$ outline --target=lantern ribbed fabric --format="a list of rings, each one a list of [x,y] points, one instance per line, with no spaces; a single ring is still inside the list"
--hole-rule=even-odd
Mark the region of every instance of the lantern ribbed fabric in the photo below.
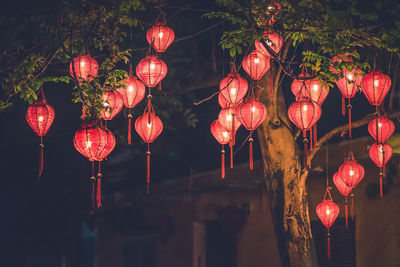
[[[311,97],[308,91],[306,90],[304,80],[298,79],[294,79],[291,84],[291,90],[297,101],[298,100],[304,98],[311,98]],[[301,74],[298,76],[302,77],[305,76]]]
[[[357,186],[363,178],[365,174],[365,171],[362,165],[357,162],[354,158],[352,154],[351,154],[349,158],[345,159],[344,163],[339,167],[338,173],[342,178],[346,185],[353,188]]]
[[[352,189],[352,188],[347,186],[343,179],[339,174],[340,173],[336,172],[335,173],[333,176],[333,181],[336,187],[340,193],[341,195],[345,196],[345,219],[346,229],[348,226],[348,203],[347,196],[351,193]]]
[[[372,144],[369,151],[369,155],[372,161],[379,167],[383,168],[390,159],[392,155],[392,149],[390,145],[386,144],[379,144],[373,143],[375,144]]]
[[[245,57],[242,64],[243,68],[253,80],[260,80],[264,75],[270,68],[270,59],[255,50],[253,50],[250,54]]]
[[[116,144],[116,140],[114,135],[109,129],[105,128],[103,129],[106,133],[106,139],[104,147],[101,148],[98,152],[96,158],[97,161],[101,161],[105,159],[114,149]]]
[[[171,44],[174,40],[175,39],[175,35],[174,31],[170,28],[166,26],[165,22],[156,22],[155,25],[148,30],[146,36],[148,43],[154,47],[155,51],[160,53],[165,51]]]
[[[326,82],[322,81],[318,79],[309,79],[304,81],[307,93],[310,95],[311,100],[319,104],[320,105],[322,105],[326,98],[329,93],[329,88]]]
[[[360,69],[355,69],[350,71],[344,68],[343,69],[343,77],[338,79],[336,82],[336,84],[341,92],[343,97],[346,98],[353,98],[357,92],[357,86],[360,86],[362,78]]]
[[[123,106],[123,98],[121,94],[116,91],[109,91],[104,93],[103,93],[102,97],[104,109],[101,112],[102,118],[105,120],[111,120],[122,110]]]
[[[267,115],[267,109],[264,104],[263,104],[259,101],[257,99],[251,98],[250,99],[246,99],[243,103],[238,106],[236,110],[236,116],[240,123],[248,130],[253,131],[266,119]]]
[[[167,72],[167,67],[165,63],[158,57],[154,55],[149,55],[140,61],[136,67],[136,73],[138,78],[148,87],[154,87],[166,76]]]
[[[288,112],[289,119],[301,130],[309,130],[319,119],[321,115],[321,108],[319,104],[315,102],[305,99],[293,102],[289,107]]]
[[[108,135],[105,130],[92,124],[85,124],[75,133],[74,140],[74,145],[77,151],[86,157],[90,161],[97,161],[99,160],[98,156],[105,148],[107,144]]]
[[[222,126],[227,130],[234,133],[238,130],[241,125],[241,124],[237,118],[237,117],[235,113],[235,109],[233,108],[223,108],[220,112],[218,116],[218,119]]]
[[[364,94],[368,100],[371,105],[379,106],[382,102],[389,90],[391,85],[391,81],[389,77],[380,71],[372,71],[364,76],[361,83],[361,87]]]
[[[278,34],[272,31],[265,31],[263,35],[264,41],[265,39],[265,43],[275,54],[279,54],[280,51],[283,45],[283,41],[282,37]],[[266,48],[264,44],[256,40],[255,43],[256,50],[260,53],[267,57],[271,57],[271,55]]]
[[[97,76],[98,72],[98,64],[96,60],[92,58],[88,53],[87,55],[77,56],[79,57],[74,58],[72,62],[70,64],[70,75],[75,78],[75,74],[78,80],[82,79],[83,80],[91,80],[92,78]]]
[[[210,130],[215,139],[222,145],[221,154],[221,178],[224,179],[225,177],[225,154],[224,145],[229,143],[231,139],[231,133],[224,128],[218,120],[215,120],[211,125]]]
[[[145,113],[136,120],[135,124],[135,128],[137,132],[145,143],[153,143],[155,140],[161,133],[163,129],[163,124],[160,118],[155,115],[154,112],[145,111]]]
[[[386,142],[392,135],[395,129],[395,126],[393,122],[385,117],[386,116],[380,116],[370,121],[368,125],[368,130],[370,134],[377,142],[378,143],[386,143]]]
[[[242,101],[246,94],[248,89],[248,84],[246,80],[247,79],[242,78],[237,72],[233,72],[229,74],[228,75],[228,76],[221,80],[219,87],[220,89],[220,93],[225,99],[228,104],[232,105],[236,105],[240,103]]]
[[[218,95],[218,102],[221,107],[221,108],[225,108],[229,107],[229,104],[226,99],[221,93],[221,91]]]

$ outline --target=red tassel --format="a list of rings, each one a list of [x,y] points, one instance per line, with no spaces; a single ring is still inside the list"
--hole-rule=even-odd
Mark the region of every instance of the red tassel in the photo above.
[[[250,137],[249,140],[249,166],[250,170],[253,170],[253,138]]]
[[[158,86],[158,90],[161,91],[162,90],[161,86],[161,82],[159,82]]]
[[[102,204],[101,206],[101,180],[102,174],[100,173],[98,173],[97,186],[97,193],[96,191],[97,195],[96,196],[97,208],[101,208]]]
[[[313,145],[313,128],[310,128],[310,143],[309,148],[310,146],[310,151],[312,151]]]
[[[92,161],[92,176],[90,177],[90,181],[92,184],[92,189],[90,203],[90,214],[93,214],[95,209],[95,185],[94,168],[94,161]]]
[[[382,175],[380,175],[380,195],[381,199],[383,195],[383,182]]]
[[[306,136],[306,132],[307,131],[303,130],[303,136],[304,140],[303,138],[304,148],[304,168],[307,168],[307,143],[308,141],[306,137],[308,136]]]
[[[131,145],[131,125],[132,115],[130,114],[128,114],[128,138],[127,136],[128,140],[128,145]]]
[[[236,136],[235,127],[235,114],[232,114],[232,132],[231,130],[232,134],[232,142],[233,144],[231,145],[235,145],[235,134]]]
[[[147,151],[146,153],[147,169],[146,181],[147,187],[146,193],[149,194],[149,190],[150,178],[150,151]]]
[[[233,145],[231,141],[230,146],[230,168],[233,168]]]
[[[346,112],[346,110],[345,99],[343,95],[342,96],[342,115],[345,116]]]
[[[221,156],[221,178],[224,179],[225,177],[225,151],[223,146],[222,145]]]
[[[330,243],[330,236],[329,229],[328,229],[327,244],[327,255],[329,261],[331,258]]]
[[[40,182],[40,178],[43,172],[44,160],[44,146],[42,142],[42,136],[41,138],[40,151],[39,168],[38,178],[38,182]]]
[[[354,196],[352,193],[351,198],[351,217],[353,221],[354,219]]]
[[[351,106],[348,110],[348,114],[349,126],[349,138],[352,138],[352,124],[351,120],[352,122],[351,115]]]
[[[313,126],[314,130],[313,128],[314,139],[313,137],[314,141],[314,148],[317,144],[318,139],[317,136],[317,124],[316,124]]]
[[[346,228],[348,228],[348,208],[347,195],[345,198],[345,214]]]

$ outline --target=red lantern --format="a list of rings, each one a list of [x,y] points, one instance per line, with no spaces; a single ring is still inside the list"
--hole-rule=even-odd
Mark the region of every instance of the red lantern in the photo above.
[[[76,57],[73,60],[70,64],[70,74],[73,78],[77,77],[76,78],[78,81],[82,79],[83,80],[87,81],[92,79],[92,78],[97,76],[98,72],[98,64],[96,60],[92,58],[89,54]]]
[[[318,205],[316,209],[316,212],[319,218],[323,224],[327,229],[327,255],[329,260],[331,258],[330,251],[330,237],[329,228],[332,226],[336,219],[338,215],[340,210],[338,205],[337,204],[333,202],[330,192],[330,188],[328,187],[325,194],[323,201],[319,204]],[[329,197],[327,200],[327,195],[329,195]]]
[[[382,197],[383,193],[383,183],[382,179],[385,175],[385,168],[386,164],[390,159],[392,155],[392,149],[390,145],[386,144],[378,144],[374,143],[376,144],[372,144],[369,151],[369,155],[372,161],[379,167],[380,187],[380,197]]]
[[[272,31],[265,31],[263,35],[266,44],[275,54],[279,54],[280,51],[283,45],[283,38],[278,34]],[[271,57],[271,55],[266,48],[263,43],[262,43],[257,40],[256,39],[255,44],[256,50],[260,53],[267,57]]]
[[[128,118],[128,144],[131,145],[131,122],[132,118],[131,109],[135,107],[139,102],[141,102],[144,97],[146,89],[144,84],[134,76],[132,74],[132,67],[130,67],[129,75],[125,81],[124,80],[125,88],[119,88],[118,91],[121,95],[123,99],[123,103],[125,107],[129,109]]]
[[[238,106],[236,110],[236,115],[239,121],[246,129],[250,131],[249,144],[249,162],[250,170],[253,170],[253,143],[252,132],[266,119],[267,115],[267,109],[264,104],[254,98],[249,98],[251,99],[246,99],[243,103]]]
[[[309,79],[304,81],[304,82],[307,92],[310,96],[311,100],[319,104],[320,105],[322,105],[326,98],[329,92],[329,88],[326,82],[322,81],[318,79]]]
[[[256,51],[258,50],[253,50],[250,54],[245,57],[242,64],[244,69],[253,80],[260,80],[264,75],[270,68],[270,59],[266,57],[262,54],[258,52]]]
[[[352,153],[350,153],[349,157],[345,159],[344,163],[339,167],[338,173],[342,178],[346,185],[353,188],[356,187],[363,178],[365,173],[363,166],[356,161]]]
[[[222,126],[218,120],[215,120],[211,125],[210,130],[215,139],[222,145],[221,154],[221,178],[224,179],[225,177],[225,154],[224,145],[230,142],[231,138],[231,133],[228,131]]]
[[[364,76],[361,83],[361,87],[363,92],[371,105],[379,106],[382,102],[389,90],[391,85],[391,81],[389,77],[380,71],[372,71]]]
[[[154,55],[150,55],[142,59],[136,67],[136,73],[139,79],[148,87],[154,87],[161,82],[162,79],[166,76],[167,72],[167,67],[165,63],[158,57]]]
[[[35,101],[32,105],[29,106],[26,115],[26,119],[28,123],[35,133],[39,136],[41,140],[40,146],[41,152],[40,150],[39,170],[38,177],[42,176],[43,170],[43,152],[44,148],[43,141],[43,136],[45,136],[50,128],[54,120],[55,116],[55,112],[53,106],[49,105],[44,97],[42,92],[42,100]]]
[[[370,134],[377,142],[378,143],[386,143],[386,142],[392,135],[394,131],[395,127],[394,122],[388,119],[384,116],[380,116],[370,121],[368,125],[368,130]]]
[[[160,53],[165,52],[165,51],[171,44],[174,41],[175,35],[174,31],[170,28],[166,26],[165,20],[161,22],[156,22],[155,25],[148,30],[146,36],[148,43],[154,47],[155,51]]]
[[[148,144],[148,149],[146,153],[147,171],[146,180],[147,188],[147,192],[149,195],[150,173],[150,155],[149,144],[154,142],[156,138],[160,135],[163,129],[163,124],[159,117],[156,116],[153,108],[151,102],[151,98],[149,98],[148,103],[145,109],[144,114],[137,119],[135,123],[135,128],[137,132],[143,140],[144,142]]]
[[[123,98],[121,94],[116,91],[106,91],[102,96],[103,104],[104,108],[101,112],[102,118],[105,120],[111,120],[122,110],[123,104]]]
[[[99,156],[100,152],[104,150],[107,143],[107,132],[103,129],[93,124],[85,124],[75,133],[74,140],[74,145],[77,151],[86,157],[90,161],[97,161]]]
[[[308,91],[305,87],[305,83],[303,79],[294,79],[292,83],[291,84],[291,90],[297,101],[298,100],[304,98],[310,99],[311,97]],[[298,76],[300,77],[304,77],[303,73]]]
[[[348,203],[347,196],[351,193],[352,189],[352,188],[347,186],[343,179],[338,173],[336,171],[333,177],[333,181],[336,187],[340,193],[341,195],[345,196],[345,211],[346,225],[346,229],[348,226]]]
[[[218,95],[218,102],[221,107],[221,108],[225,108],[229,107],[229,104],[225,98],[221,93],[221,91]]]
[[[236,105],[240,103],[242,101],[246,94],[248,89],[248,84],[246,80],[239,75],[236,71],[235,66],[233,66],[232,71],[228,76],[221,80],[220,85],[220,93],[230,105]]]
[[[225,129],[234,134],[235,134],[238,129],[241,125],[235,114],[235,109],[233,108],[223,108],[220,112],[218,116],[218,119],[221,124]]]

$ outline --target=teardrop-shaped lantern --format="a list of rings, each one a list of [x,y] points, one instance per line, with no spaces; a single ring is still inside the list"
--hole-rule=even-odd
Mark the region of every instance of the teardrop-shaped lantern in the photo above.
[[[364,94],[368,100],[371,105],[380,106],[389,90],[391,85],[391,81],[389,77],[380,71],[372,71],[364,76],[361,83],[361,87]]]
[[[318,79],[309,79],[304,81],[304,82],[306,89],[310,96],[311,100],[319,104],[320,105],[322,105],[326,98],[329,93],[329,87],[326,82],[323,81]]]
[[[160,53],[165,52],[165,51],[171,44],[174,41],[175,35],[174,31],[171,28],[167,27],[165,21],[161,21],[163,22],[156,22],[155,25],[148,30],[146,36],[148,43],[154,47],[155,51]]]
[[[351,193],[352,189],[352,188],[347,186],[343,179],[339,174],[340,173],[336,172],[335,173],[333,176],[333,181],[336,187],[340,193],[341,195],[345,196],[345,213],[346,229],[348,226],[348,203],[347,196]]]
[[[302,99],[294,102],[289,106],[288,113],[289,118],[301,131],[309,130],[319,119],[321,115],[321,108],[319,104],[313,101],[311,101],[306,99]]]
[[[340,175],[347,186],[353,188],[357,186],[363,178],[365,174],[365,171],[362,165],[357,162],[354,158],[353,154],[351,152],[349,156],[349,157],[345,159],[344,163],[339,167],[338,174]]]
[[[279,53],[283,45],[283,38],[278,34],[272,31],[265,31],[263,35],[263,39],[265,40],[265,44],[276,54],[280,54]],[[256,50],[260,53],[267,57],[271,57],[271,55],[266,48],[264,44],[257,40],[256,39],[255,44]]]
[[[218,116],[218,119],[222,126],[227,130],[232,133],[236,133],[236,132],[239,128],[241,125],[241,124],[237,118],[236,114],[235,113],[235,109],[233,108],[223,108],[220,112]]]
[[[101,148],[97,154],[96,159],[98,161],[102,161],[114,150],[116,143],[116,139],[114,135],[109,129],[105,128],[102,129],[106,132],[106,139],[104,147]]]
[[[298,100],[304,98],[310,99],[311,98],[310,94],[306,88],[305,85],[305,80],[301,79],[294,79],[291,84],[291,90],[297,101]],[[303,73],[298,76],[300,77],[304,77]]]
[[[88,53],[87,55],[85,55],[79,56],[74,58],[70,64],[70,75],[74,78],[75,76],[77,80],[86,80],[84,81],[90,80],[94,77],[96,77],[98,73],[98,64],[96,60],[92,58]]]
[[[228,76],[221,80],[219,87],[220,87],[220,93],[225,99],[229,104],[234,106],[238,104],[242,101],[246,94],[248,89],[248,84],[246,80],[247,79],[242,78],[236,71],[235,67],[233,67],[231,72]]]
[[[115,91],[105,91],[107,92],[103,93],[102,98],[104,108],[101,112],[102,118],[105,120],[111,120],[122,110],[123,106],[123,98],[121,94],[119,92]]]
[[[218,104],[222,107],[220,108],[225,108],[229,107],[229,104],[226,99],[221,93],[222,92],[219,92],[218,97]]]
[[[375,144],[372,144],[369,150],[369,155],[372,161],[379,167],[384,167],[386,164],[390,159],[392,155],[392,149],[390,145],[386,144],[379,144],[373,143]]]
[[[359,68],[350,71],[345,68],[342,69],[343,77],[338,79],[336,82],[336,84],[341,92],[344,98],[353,98],[357,92],[357,86],[360,86],[362,80],[361,71]]]
[[[51,105],[47,104],[47,102],[43,94],[43,99],[36,101],[28,107],[26,115],[26,119],[28,123],[35,133],[39,136],[41,140],[40,147],[40,153],[39,168],[38,177],[42,176],[43,170],[43,155],[44,153],[43,136],[45,136],[50,128],[53,122],[55,117],[55,113],[54,109]]]
[[[140,61],[136,67],[136,73],[138,78],[148,87],[154,87],[166,76],[167,72],[167,67],[165,63],[158,57],[154,55],[149,55]]]
[[[231,133],[225,129],[218,120],[215,120],[211,125],[210,130],[215,139],[222,145],[221,154],[221,178],[224,179],[225,177],[225,154],[224,145],[229,143],[231,139]]]
[[[270,68],[270,59],[255,50],[253,50],[250,54],[245,57],[242,64],[244,69],[250,77],[254,80],[260,80],[264,75]]]
[[[395,129],[395,126],[393,122],[385,117],[386,116],[380,116],[370,121],[368,125],[368,130],[370,134],[377,142],[378,143],[386,143],[386,142],[392,135]]]
[[[97,161],[100,153],[105,147],[107,143],[107,132],[103,129],[93,124],[85,124],[75,133],[74,140],[74,145],[77,151],[86,157],[90,161]]]

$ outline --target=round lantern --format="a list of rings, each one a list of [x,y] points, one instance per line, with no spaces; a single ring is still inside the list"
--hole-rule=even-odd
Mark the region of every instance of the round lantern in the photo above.
[[[167,72],[167,67],[165,63],[158,57],[154,55],[150,55],[142,59],[136,67],[136,73],[139,79],[148,87],[154,87],[161,82],[162,79],[166,76]]]
[[[289,106],[288,113],[289,119],[302,131],[310,130],[313,125],[318,121],[321,115],[321,108],[319,104],[313,101],[312,101],[306,99],[302,99],[294,102]]]
[[[379,167],[380,187],[380,197],[382,197],[383,193],[383,183],[382,179],[385,175],[385,168],[386,164],[390,159],[392,155],[392,149],[390,145],[386,144],[378,144],[374,143],[376,144],[372,144],[369,151],[369,155],[372,161]]]
[[[231,133],[224,128],[217,119],[211,125],[210,130],[215,139],[222,145],[221,154],[221,179],[225,178],[225,154],[224,145],[229,143],[231,139]]]
[[[135,128],[137,132],[145,143],[147,143],[148,148],[146,153],[147,171],[146,176],[147,192],[149,195],[150,173],[150,151],[149,144],[154,142],[156,138],[160,135],[163,129],[163,124],[160,118],[156,116],[153,108],[151,102],[151,98],[149,98],[148,103],[145,109],[144,114],[137,119],[135,123]]]
[[[116,91],[109,91],[104,93],[103,92],[102,99],[104,108],[101,112],[102,118],[105,120],[111,120],[122,110],[123,106],[123,98],[121,94]]]
[[[386,143],[386,142],[392,135],[394,131],[395,127],[394,122],[388,119],[384,116],[380,116],[370,121],[368,125],[368,130],[370,134],[377,142],[378,143]]]
[[[348,187],[342,178],[338,173],[339,172],[335,172],[335,173],[333,176],[333,181],[336,187],[340,193],[341,195],[345,196],[345,213],[346,225],[346,229],[348,226],[348,203],[347,196],[351,193],[352,189],[351,187]]]
[[[218,119],[221,124],[223,127],[234,135],[241,125],[235,114],[235,109],[233,108],[223,108],[220,112],[218,116]]]
[[[249,144],[249,164],[250,170],[253,170],[253,143],[252,132],[266,119],[267,115],[267,108],[261,102],[254,98],[249,98],[251,99],[246,99],[243,103],[238,106],[236,110],[236,116],[241,124],[248,130],[250,131]]]
[[[129,109],[128,118],[128,144],[131,145],[131,122],[132,118],[131,109],[135,107],[139,102],[141,102],[144,97],[146,89],[145,90],[145,85],[138,79],[134,76],[132,74],[132,66],[130,69],[129,76],[125,79],[124,84],[125,84],[125,88],[119,88],[118,91],[121,95],[123,99],[123,103],[125,107]]]
[[[222,92],[219,92],[218,97],[218,104],[222,107],[220,108],[225,108],[229,107],[229,104],[226,99],[221,93]]]
[[[255,50],[253,50],[250,54],[245,57],[242,64],[244,69],[250,77],[254,80],[260,80],[264,75],[270,68],[270,59]]]
[[[382,102],[389,90],[391,85],[391,81],[389,77],[380,71],[372,71],[364,76],[361,83],[361,87],[363,92],[371,105],[379,106]]]
[[[297,101],[298,100],[304,98],[310,99],[311,98],[310,94],[306,88],[305,85],[305,80],[301,79],[294,79],[292,83],[291,84],[291,90]],[[299,77],[303,77],[305,75],[301,74],[300,73]]]
[[[107,132],[103,129],[93,124],[85,124],[75,133],[74,140],[74,145],[77,151],[86,157],[90,161],[97,161],[100,153],[105,147],[107,143]]]
[[[340,175],[347,186],[352,188],[356,187],[363,178],[365,173],[365,171],[362,165],[357,162],[354,158],[353,154],[351,153],[350,155],[339,168],[338,173]]]
[[[265,31],[263,35],[266,44],[275,54],[279,54],[280,51],[283,45],[283,41],[282,37],[278,34],[272,31]],[[263,43],[262,43],[257,40],[256,39],[255,44],[256,50],[260,53],[267,57],[271,57],[271,55],[266,48]]]
[[[167,27],[165,21],[161,22],[156,22],[156,24],[147,31],[146,38],[149,44],[153,46],[156,52],[162,53],[163,52],[169,47],[174,40],[175,36],[174,32],[171,28]]]
[[[323,224],[327,229],[327,255],[329,260],[331,258],[330,251],[330,237],[329,228],[332,226],[336,219],[338,215],[340,210],[338,205],[337,204],[333,202],[330,192],[330,188],[328,187],[325,194],[323,201],[316,206],[316,212],[319,218]],[[329,198],[326,198],[328,194]]]
[[[47,104],[47,102],[43,94],[43,99],[36,101],[31,105],[28,108],[26,115],[26,119],[28,123],[35,133],[39,136],[41,140],[40,145],[40,153],[39,168],[38,179],[42,175],[43,171],[43,155],[44,153],[43,136],[45,136],[50,128],[53,122],[55,117],[55,113],[54,109],[51,105]]]
[[[247,81],[243,78],[236,72],[235,67],[233,67],[232,71],[228,76],[221,80],[219,87],[220,87],[220,93],[230,105],[236,105],[240,103],[242,101],[246,94],[248,89],[248,85]]]
[[[304,82],[307,92],[310,96],[311,100],[319,104],[320,105],[322,105],[326,98],[329,92],[329,87],[326,82],[322,81],[318,79],[309,79],[304,81]]]
[[[92,58],[88,53],[87,55],[85,55],[79,56],[74,58],[70,64],[70,74],[73,78],[77,77],[76,78],[78,81],[82,79],[83,80],[87,81],[92,79],[92,78],[97,76],[98,72],[98,64],[96,60]]]

